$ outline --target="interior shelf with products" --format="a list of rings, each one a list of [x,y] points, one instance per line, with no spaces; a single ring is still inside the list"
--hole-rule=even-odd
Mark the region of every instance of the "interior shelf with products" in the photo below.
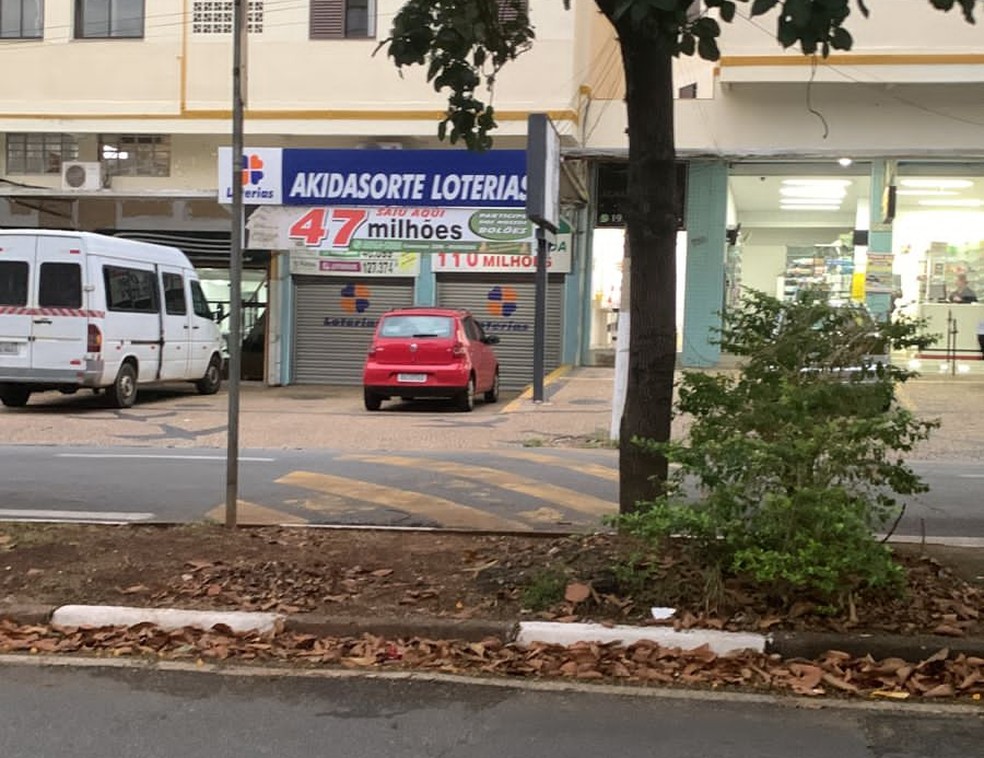
[[[777,297],[783,300],[792,300],[800,290],[810,288],[821,288],[828,293],[829,300],[833,303],[847,302],[851,295],[851,287],[854,270],[853,250],[840,242],[827,245],[799,246],[786,246],[786,265],[784,274],[779,277]]]
[[[925,263],[925,272],[922,278],[921,297],[922,302],[945,302],[952,293],[958,275],[962,274],[966,276],[969,288],[977,294],[978,298],[984,298],[984,241],[975,244],[964,246],[949,245],[944,242],[933,242],[926,254]]]

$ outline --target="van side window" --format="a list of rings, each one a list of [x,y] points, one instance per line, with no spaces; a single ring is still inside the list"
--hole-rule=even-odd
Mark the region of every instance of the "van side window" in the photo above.
[[[162,276],[164,291],[165,310],[168,315],[185,315],[187,312],[187,305],[184,288],[184,281],[181,275],[164,272]]]
[[[29,263],[22,261],[2,261],[0,265],[0,305],[13,306],[26,306],[28,299],[28,289]]]
[[[197,280],[191,280],[190,282],[193,306],[193,310],[195,315],[212,321],[213,316],[200,284]]]
[[[103,271],[106,293],[107,308],[111,311],[119,311],[145,313],[159,313],[158,288],[155,274],[151,271],[115,266],[104,266]]]
[[[38,302],[39,307],[82,308],[82,281],[80,264],[75,263],[45,262],[40,265],[39,297]]]

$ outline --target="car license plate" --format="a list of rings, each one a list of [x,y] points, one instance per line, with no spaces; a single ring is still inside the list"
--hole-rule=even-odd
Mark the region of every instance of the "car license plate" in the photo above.
[[[15,355],[19,354],[19,343],[13,342],[0,342],[0,355]]]
[[[397,381],[404,383],[425,383],[428,375],[420,373],[401,373],[397,375]]]

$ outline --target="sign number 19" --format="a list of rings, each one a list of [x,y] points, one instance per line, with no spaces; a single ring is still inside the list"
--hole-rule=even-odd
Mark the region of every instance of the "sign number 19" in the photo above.
[[[348,248],[354,234],[365,221],[368,213],[365,209],[335,208],[318,207],[310,210],[291,225],[289,231],[290,239],[302,240],[307,247],[320,247],[323,241],[330,237],[329,248]]]

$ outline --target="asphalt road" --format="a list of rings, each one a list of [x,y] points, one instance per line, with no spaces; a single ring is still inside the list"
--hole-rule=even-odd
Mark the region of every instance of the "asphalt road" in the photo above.
[[[7,758],[138,756],[145,758],[229,758],[243,756],[370,758],[455,758],[618,756],[656,758],[831,758],[962,758],[979,755],[984,733],[979,716],[852,708],[804,709],[788,703],[696,699],[684,700],[592,693],[541,692],[461,683],[220,675],[133,669],[40,668],[32,666],[0,666],[0,754]]]
[[[562,530],[598,528],[604,514],[615,513],[617,493],[617,454],[605,449],[526,448],[517,446],[464,452],[409,451],[365,452],[318,450],[244,450],[240,457],[240,518],[243,523],[289,523],[404,526],[435,526],[496,530]],[[226,464],[224,451],[208,448],[71,447],[65,446],[0,446],[0,520],[46,520],[148,522],[188,522],[224,518]],[[984,476],[973,462],[926,461],[912,464],[933,489],[909,503],[897,533],[907,537],[984,538],[984,510],[980,506],[979,490]]]

